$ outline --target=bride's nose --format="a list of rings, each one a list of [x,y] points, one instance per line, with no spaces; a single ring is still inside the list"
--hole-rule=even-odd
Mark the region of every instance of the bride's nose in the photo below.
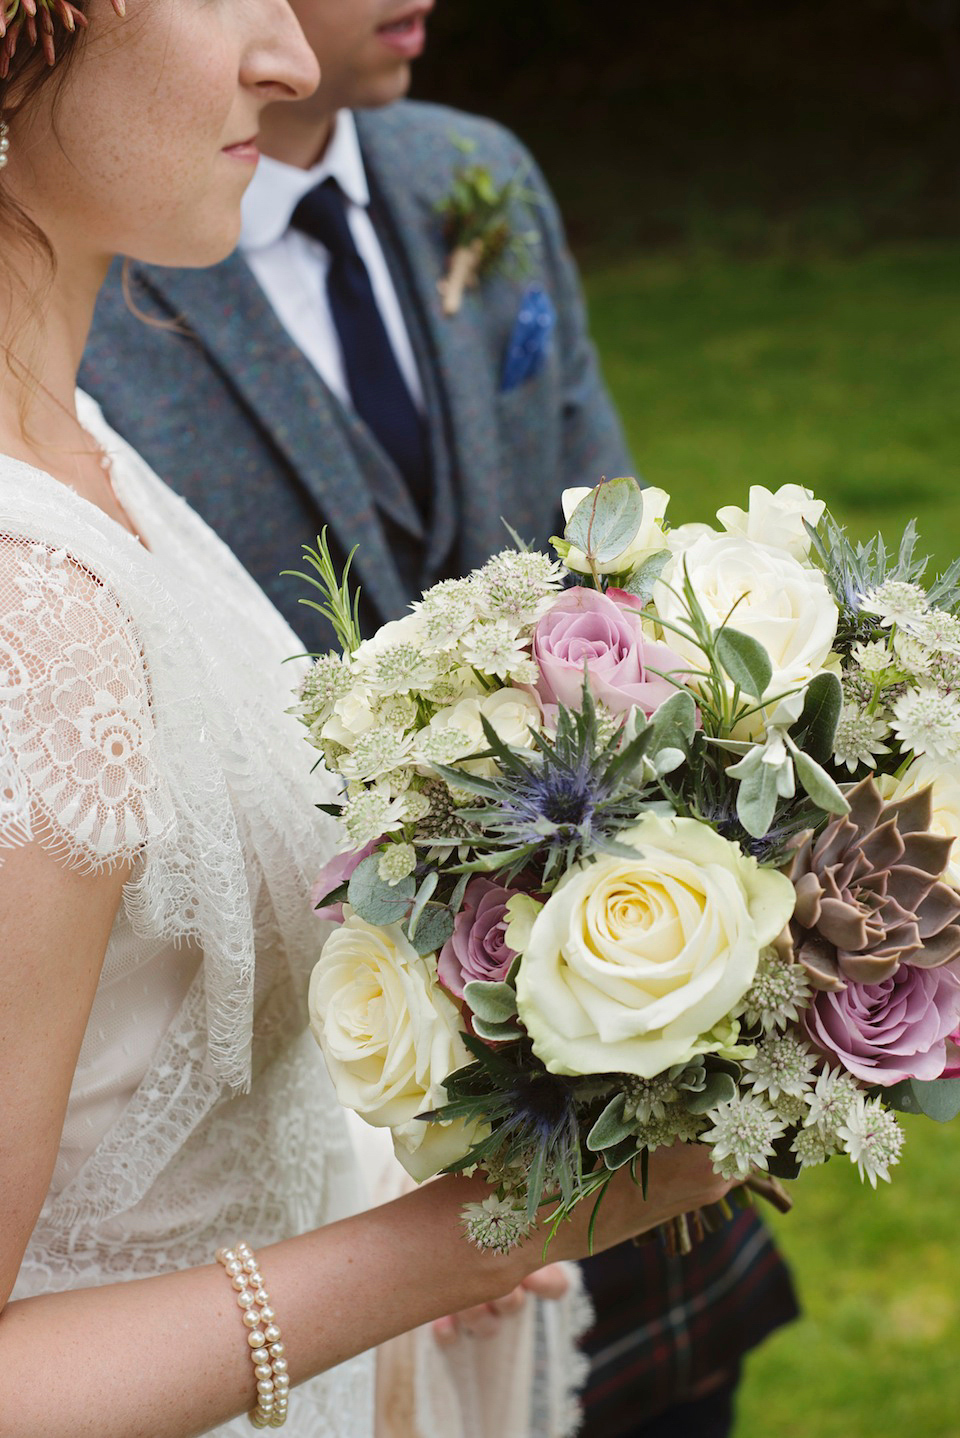
[[[255,0],[255,24],[251,22],[251,37],[244,56],[241,78],[243,84],[262,93],[269,93],[269,100],[308,98],[317,87],[320,77],[320,68],[317,58],[307,42],[297,19],[286,0]]]

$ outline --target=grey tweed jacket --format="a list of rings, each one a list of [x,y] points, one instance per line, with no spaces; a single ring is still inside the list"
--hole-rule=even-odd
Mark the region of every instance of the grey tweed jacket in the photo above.
[[[544,543],[556,529],[561,489],[632,471],[619,423],[600,378],[578,283],[555,204],[529,155],[512,135],[490,121],[430,105],[409,102],[357,116],[374,220],[411,334],[425,392],[436,490],[427,534],[394,466],[365,426],[331,394],[283,328],[239,252],[209,271],[184,271],[134,265],[132,273],[136,303],[152,318],[177,322],[177,328],[147,326],[128,309],[117,267],[101,297],[80,383],[99,400],[109,421],[216,529],[313,650],[332,638],[314,612],[296,603],[308,590],[279,571],[297,567],[301,550],[326,523],[341,555],[359,544],[354,570],[363,588],[365,628],[397,616],[425,584],[475,567],[507,541],[502,516],[525,538]],[[503,182],[523,165],[540,204],[513,216],[516,227],[540,231],[533,272],[521,278],[500,272],[469,293],[458,316],[443,317],[437,285],[448,257],[436,205],[449,193],[459,156],[453,136],[474,142],[474,158]],[[501,382],[507,346],[529,283],[545,289],[558,315],[553,340],[540,372],[506,392]]]

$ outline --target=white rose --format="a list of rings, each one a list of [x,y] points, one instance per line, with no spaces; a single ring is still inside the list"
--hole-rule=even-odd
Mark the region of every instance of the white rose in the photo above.
[[[323,726],[320,737],[328,743],[337,743],[348,749],[352,749],[360,737],[371,730],[376,722],[374,714],[365,697],[354,692],[337,701],[334,706],[332,715]]]
[[[533,696],[525,691],[511,687],[506,687],[491,694],[481,702],[480,710],[503,743],[518,748],[532,748],[534,742],[530,729],[539,732],[542,727],[542,716],[539,704]]]
[[[551,1072],[574,1075],[625,1071],[648,1079],[710,1047],[702,1037],[726,1018],[753,982],[760,950],[778,936],[794,909],[792,883],[778,871],[762,868],[736,846],[696,820],[647,816],[618,839],[637,850],[636,860],[608,857],[568,871],[535,919],[517,976],[518,1011],[538,1055]]]
[[[717,510],[717,516],[725,530],[788,552],[801,562],[809,557],[810,540],[804,525],[804,519],[814,526],[820,522],[826,506],[807,489],[796,484],[783,484],[775,493],[760,485],[750,486],[747,511],[734,506],[727,506]]]
[[[652,595],[657,612],[665,621],[688,628],[688,617],[682,598],[684,567],[709,624],[715,632],[724,622],[762,643],[769,657],[773,672],[768,694],[772,696],[806,683],[827,666],[840,615],[821,572],[802,565],[785,551],[732,534],[707,534],[698,537],[683,553],[671,557]],[[664,635],[671,648],[695,668],[703,667],[703,654],[688,635],[668,629]]]
[[[434,958],[418,956],[398,925],[374,927],[350,911],[342,924],[329,935],[312,974],[309,991],[310,1026],[321,1048],[340,1102],[375,1127],[391,1127],[398,1159],[418,1182],[467,1153],[471,1140],[463,1125],[427,1123],[415,1117],[446,1102],[443,1080],[471,1060],[462,1038],[459,1011],[437,982]]]
[[[598,573],[618,573],[633,569],[653,554],[664,549],[666,545],[662,523],[669,500],[667,492],[650,486],[642,490],[642,519],[637,533],[626,549],[612,560],[597,565]],[[569,520],[580,502],[593,491],[590,487],[575,487],[564,490],[561,499],[565,522]],[[563,562],[570,570],[580,573],[590,573],[590,567],[582,550],[572,546]]]
[[[943,881],[960,890],[960,846],[955,842],[960,836],[960,776],[956,765],[943,763],[925,755],[911,763],[899,780],[889,775],[880,776],[877,780],[883,798],[888,802],[899,803],[926,787],[931,787],[932,809],[930,832],[955,841],[943,877]]]

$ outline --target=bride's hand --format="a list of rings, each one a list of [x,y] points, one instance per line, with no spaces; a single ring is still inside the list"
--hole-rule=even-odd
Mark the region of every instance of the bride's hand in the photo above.
[[[461,1335],[484,1338],[496,1336],[504,1319],[521,1311],[529,1295],[547,1300],[556,1301],[564,1297],[570,1289],[570,1279],[565,1263],[551,1263],[532,1273],[502,1298],[468,1308],[434,1321],[432,1329],[436,1342],[441,1346],[450,1346]]]

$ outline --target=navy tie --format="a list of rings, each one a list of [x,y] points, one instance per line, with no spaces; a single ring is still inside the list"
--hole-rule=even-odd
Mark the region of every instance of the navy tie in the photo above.
[[[429,456],[423,422],[401,372],[379,310],[366,267],[356,247],[348,221],[343,193],[335,179],[329,177],[301,200],[292,216],[291,226],[320,241],[331,257],[326,283],[331,311],[340,344],[347,383],[355,410],[399,469],[423,517],[427,517],[432,487]]]

